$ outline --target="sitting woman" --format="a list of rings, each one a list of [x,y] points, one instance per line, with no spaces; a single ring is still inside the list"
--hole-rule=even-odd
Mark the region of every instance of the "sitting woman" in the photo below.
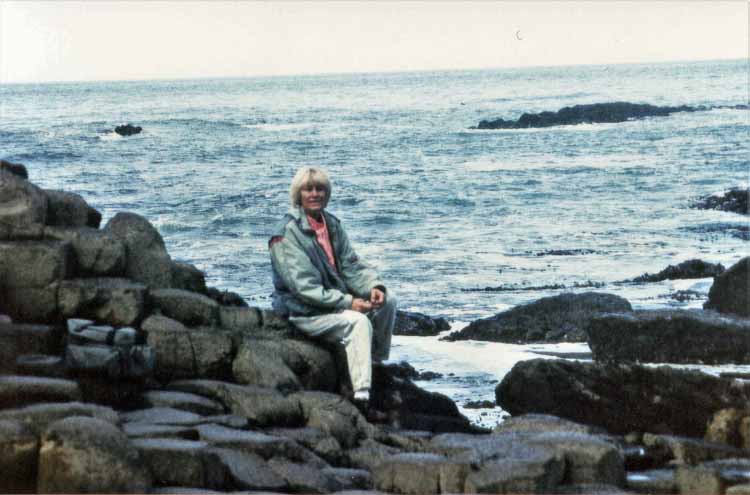
[[[377,362],[388,358],[396,313],[396,303],[393,294],[387,290],[374,270],[362,262],[353,249],[339,220],[325,209],[331,197],[331,184],[326,172],[318,168],[304,167],[298,171],[292,181],[290,189],[291,208],[277,227],[269,242],[274,282],[273,306],[276,311],[289,317],[291,323],[308,336],[342,345],[345,352],[355,400],[369,401],[373,360]]]

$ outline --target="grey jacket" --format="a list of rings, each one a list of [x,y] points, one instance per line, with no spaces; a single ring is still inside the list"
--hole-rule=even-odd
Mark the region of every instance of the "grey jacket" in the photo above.
[[[369,299],[371,288],[377,287],[385,289],[376,272],[360,260],[351,245],[339,219],[324,210],[324,215],[334,253],[336,268],[332,267],[323,249],[318,242],[303,210],[292,208],[277,226],[269,243],[274,282],[273,309],[283,315],[300,316],[313,316],[351,308],[353,297]]]

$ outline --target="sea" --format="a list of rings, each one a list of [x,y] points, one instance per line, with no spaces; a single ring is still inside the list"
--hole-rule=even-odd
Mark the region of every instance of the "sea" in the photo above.
[[[21,84],[0,84],[0,158],[27,165],[31,180],[41,187],[77,192],[104,215],[103,224],[119,211],[143,214],[158,228],[173,259],[190,262],[205,272],[209,285],[239,293],[253,306],[269,308],[272,288],[267,241],[276,222],[287,211],[289,182],[300,165],[320,166],[330,173],[334,189],[328,209],[342,220],[360,257],[379,270],[403,309],[448,319],[454,331],[473,321],[554,294],[595,290],[623,296],[637,309],[702,307],[712,279],[681,280],[639,284],[616,283],[693,258],[729,266],[748,254],[748,218],[734,213],[690,208],[697,198],[748,184],[750,174],[750,111],[734,109],[715,109],[609,124],[589,124],[513,130],[474,130],[480,120],[515,119],[525,112],[555,111],[570,105],[620,101],[658,105],[731,106],[749,103],[750,79],[748,60],[665,63],[319,75],[217,79]],[[408,362],[418,370],[441,373],[443,378],[417,382],[420,386],[449,395],[475,424],[492,427],[506,415],[499,407],[465,408],[469,401],[495,400],[494,387],[518,360],[549,356],[537,352],[586,353],[586,344],[512,345],[474,341],[444,342],[437,337],[395,337],[391,360]],[[143,127],[141,134],[122,138],[112,130],[125,122]]]

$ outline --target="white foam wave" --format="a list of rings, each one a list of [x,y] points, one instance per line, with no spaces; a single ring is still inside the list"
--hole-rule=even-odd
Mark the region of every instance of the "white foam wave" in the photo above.
[[[103,141],[114,141],[119,140],[124,138],[120,135],[113,131],[112,131],[105,134],[99,135],[98,138]]]
[[[261,123],[263,124],[243,124],[241,127],[251,129],[258,129],[263,131],[272,132],[278,132],[292,130],[308,129],[314,126],[314,123],[299,123],[277,124]]]
[[[631,166],[644,163],[636,155],[612,154],[613,155],[595,156],[565,157],[549,155],[540,155],[536,157],[525,157],[512,161],[500,161],[492,157],[483,157],[460,164],[465,170],[476,172],[509,171],[520,171],[555,168],[575,168],[580,167],[609,169],[614,167]]]

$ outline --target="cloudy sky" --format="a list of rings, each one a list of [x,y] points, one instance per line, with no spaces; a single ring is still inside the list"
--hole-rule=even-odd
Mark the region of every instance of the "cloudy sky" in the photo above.
[[[391,1],[365,2],[249,2],[183,1],[179,2],[125,1],[24,1],[0,0],[0,82],[65,81],[259,76],[265,75],[506,67],[748,58],[748,1],[671,1],[667,2],[567,1],[542,2],[460,1],[409,2]]]

